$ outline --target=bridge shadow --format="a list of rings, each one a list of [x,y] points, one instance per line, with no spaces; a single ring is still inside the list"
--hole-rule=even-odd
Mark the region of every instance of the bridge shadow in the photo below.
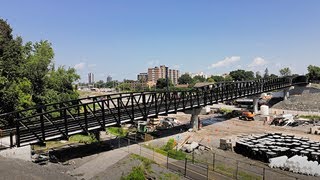
[[[49,153],[50,160],[53,162],[65,162],[73,159],[80,158],[109,151],[115,149],[126,147],[130,145],[145,142],[144,138],[144,134],[139,133],[137,134],[133,134],[128,136],[124,138],[116,137],[100,141],[96,143],[88,144],[73,144],[50,150]],[[185,132],[189,130],[191,124],[183,124],[171,128],[160,130],[155,131],[147,134],[152,135],[153,139],[158,139],[163,138]],[[201,122],[203,127],[227,120],[221,116],[213,117],[203,119]]]

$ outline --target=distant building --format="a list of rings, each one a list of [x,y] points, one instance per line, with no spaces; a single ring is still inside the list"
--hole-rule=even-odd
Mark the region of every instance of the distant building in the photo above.
[[[92,73],[88,73],[88,82],[89,84],[93,84],[94,82],[94,74]]]
[[[111,82],[112,81],[112,77],[110,76],[111,75],[107,76],[107,82]]]
[[[165,66],[166,65],[161,65],[160,67],[148,68],[148,78],[149,84],[156,84],[157,80],[161,78],[166,78],[166,69],[168,69],[168,77],[172,82],[174,85],[178,84],[179,72],[179,70],[170,69]]]
[[[137,76],[137,80],[140,82],[148,82],[148,73],[139,73]]]

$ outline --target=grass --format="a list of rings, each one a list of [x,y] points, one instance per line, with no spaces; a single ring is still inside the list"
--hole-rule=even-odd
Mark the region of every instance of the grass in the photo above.
[[[160,180],[179,180],[180,178],[180,176],[176,174],[172,173],[163,173],[162,176],[159,177]]]
[[[147,158],[143,157],[139,155],[133,154],[131,154],[131,158],[140,160],[142,163],[145,169],[148,173],[152,173],[151,164],[156,164],[156,162]]]
[[[99,142],[98,141],[93,134],[86,135],[76,134],[78,135],[74,135],[70,137],[69,138],[69,142],[73,142],[80,143],[90,144],[95,142]]]
[[[60,147],[64,145],[70,144],[70,142],[63,143],[60,141],[49,141],[45,142],[46,144],[46,146],[34,145],[34,147],[33,147],[35,151],[46,151],[50,149]]]
[[[264,179],[260,176],[256,175],[241,171],[239,171],[238,174],[238,179],[245,180],[261,180]]]
[[[303,118],[311,120],[315,119],[313,120],[320,120],[320,116],[318,115],[300,115],[299,118]]]
[[[224,108],[220,108],[219,111],[221,114],[227,114],[232,112],[232,110],[230,109]]]
[[[143,166],[135,166],[137,167],[133,167],[131,172],[126,176],[122,176],[121,179],[122,180],[144,180],[146,179]]]
[[[153,147],[149,145],[142,145],[145,147],[152,150],[165,156],[169,155],[170,158],[178,160],[184,160],[187,156],[188,155],[184,152],[179,150],[175,150],[174,148],[176,144],[176,142],[172,138],[168,140],[167,144],[163,146],[160,148]]]
[[[232,177],[234,176],[235,169],[230,167],[226,167],[225,165],[221,164],[215,166],[215,171],[222,174],[227,176]]]
[[[106,131],[111,134],[115,136],[124,137],[126,137],[128,133],[128,130],[124,129],[120,127],[109,127],[105,129],[107,130]]]

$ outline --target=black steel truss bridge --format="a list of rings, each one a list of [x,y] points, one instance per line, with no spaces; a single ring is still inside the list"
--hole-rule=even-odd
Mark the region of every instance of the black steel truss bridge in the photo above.
[[[243,81],[215,83],[203,87],[185,91],[154,91],[130,93],[121,93],[85,98],[38,106],[31,108],[13,112],[6,113],[0,115],[0,128],[3,134],[10,137],[10,146],[23,146],[31,143],[42,142],[49,140],[60,138],[67,138],[71,135],[83,132],[88,132],[99,129],[104,130],[106,126],[119,125],[122,123],[139,120],[143,120],[154,117],[191,109],[248,96],[250,96],[298,85],[305,85],[309,82],[306,76],[296,76],[292,77],[284,77],[272,79],[262,79],[251,81]]]

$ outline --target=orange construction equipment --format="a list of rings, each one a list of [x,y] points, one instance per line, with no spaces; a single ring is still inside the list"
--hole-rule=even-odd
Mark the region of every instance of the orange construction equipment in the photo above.
[[[254,120],[254,115],[255,117],[254,113],[253,113],[249,111],[243,111],[241,115],[240,114],[239,119],[244,120]]]

